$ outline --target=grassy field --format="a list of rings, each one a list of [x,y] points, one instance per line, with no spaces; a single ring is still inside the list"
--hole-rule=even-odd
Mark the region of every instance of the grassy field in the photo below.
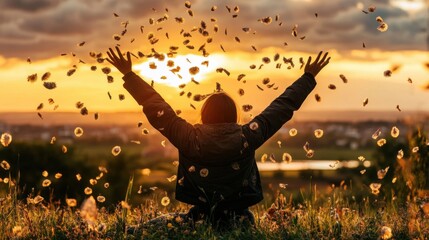
[[[129,206],[125,201],[118,205],[113,211],[108,211],[104,208],[97,208],[95,199],[79,207],[70,202],[68,207],[61,207],[58,203],[32,196],[25,201],[17,201],[14,194],[15,188],[9,185],[9,194],[0,200],[0,239],[391,239],[428,239],[429,233],[429,213],[426,205],[421,202],[411,201],[404,205],[391,199],[385,199],[370,194],[361,201],[355,201],[351,191],[340,185],[329,192],[324,191],[320,192],[313,188],[301,193],[304,200],[301,204],[295,202],[292,195],[287,190],[280,190],[276,194],[274,203],[270,206],[258,205],[252,208],[256,218],[256,227],[233,226],[230,231],[218,232],[205,222],[198,222],[192,225],[170,214],[186,211],[188,207],[173,201],[169,204],[161,204],[160,198],[155,197],[138,206]],[[149,220],[168,213],[170,217],[164,221],[155,225],[146,224]]]

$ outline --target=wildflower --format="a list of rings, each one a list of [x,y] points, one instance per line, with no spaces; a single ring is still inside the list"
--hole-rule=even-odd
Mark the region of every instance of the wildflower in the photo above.
[[[95,199],[91,196],[83,201],[81,208],[80,215],[84,220],[85,220],[88,225],[89,230],[90,229],[94,229],[95,224],[97,219],[97,210],[96,203]]]

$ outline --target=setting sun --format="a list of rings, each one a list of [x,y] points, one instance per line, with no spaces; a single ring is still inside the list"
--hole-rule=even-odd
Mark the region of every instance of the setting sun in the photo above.
[[[208,73],[215,72],[225,61],[223,56],[219,54],[215,54],[205,57],[192,54],[188,54],[186,55],[179,55],[171,58],[167,57],[161,60],[152,58],[148,61],[135,65],[134,67],[143,77],[154,81],[154,82],[176,87],[182,84],[187,84],[193,80],[199,83],[205,80]],[[195,72],[191,72],[193,67]]]

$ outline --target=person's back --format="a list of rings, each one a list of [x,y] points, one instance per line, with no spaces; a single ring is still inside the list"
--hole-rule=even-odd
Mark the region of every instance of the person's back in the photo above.
[[[253,215],[248,211],[249,207],[261,201],[263,197],[259,174],[255,159],[255,151],[290,119],[316,85],[314,77],[325,66],[330,62],[326,52],[321,60],[321,51],[313,64],[309,57],[305,69],[305,74],[291,85],[262,112],[249,122],[243,125],[237,123],[237,109],[233,100],[226,94],[222,92],[216,92],[208,97],[202,108],[201,113],[202,124],[191,125],[183,119],[179,117],[171,107],[153,88],[132,72],[130,52],[125,60],[118,48],[118,56],[110,49],[108,61],[124,74],[124,86],[139,104],[143,106],[143,111],[152,126],[161,132],[179,151],[179,161],[176,188],[176,199],[183,202],[194,205],[188,214],[189,218],[195,221],[200,219],[207,218],[214,224],[227,225],[229,220],[244,217],[253,222]]]

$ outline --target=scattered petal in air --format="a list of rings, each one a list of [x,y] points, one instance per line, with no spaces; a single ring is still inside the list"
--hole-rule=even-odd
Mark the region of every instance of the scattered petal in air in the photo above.
[[[391,239],[393,237],[391,228],[386,226],[383,226],[380,231],[380,239],[386,240],[387,239]]]
[[[321,98],[319,94],[315,94],[315,98],[317,102],[321,102]]]
[[[51,75],[51,73],[49,72],[47,72],[43,74],[41,78],[42,81],[48,80]]]
[[[256,131],[259,127],[258,123],[256,122],[252,122],[252,124],[251,122],[249,126],[251,130]]]
[[[64,145],[62,145],[62,151],[63,153],[67,153],[68,150],[66,146]]]
[[[333,84],[329,84],[328,87],[329,89],[334,90],[336,89],[336,86]]]
[[[80,173],[76,174],[76,177],[77,181],[81,181],[82,178],[80,174],[78,174]]]
[[[288,184],[283,183],[279,183],[279,187],[283,189],[287,189],[286,188]]]
[[[297,129],[293,128],[289,130],[289,135],[292,137],[297,135],[298,131]]]
[[[310,146],[309,142],[307,142],[303,145],[303,149],[307,152],[310,150]]]
[[[364,156],[360,156],[359,155],[358,160],[362,162],[365,161],[365,157]]]
[[[385,77],[391,77],[392,73],[392,71],[390,70],[385,70],[387,71],[383,71],[385,72],[383,73]]]
[[[104,196],[98,195],[100,196],[96,196],[98,197],[96,198],[98,202],[102,203],[105,202],[106,198]]]
[[[76,137],[81,137],[83,134],[83,129],[81,127],[77,127],[74,129],[74,133]]]
[[[381,147],[385,144],[386,144],[387,140],[386,142],[386,139],[382,138],[383,139],[379,139],[377,142],[377,144],[380,148]]]
[[[376,139],[381,135],[381,129],[380,128],[378,129],[372,134],[372,138],[375,140]]]
[[[259,22],[263,23],[268,25],[269,24],[272,22],[272,18],[270,17],[266,17],[264,18],[258,19]]]
[[[384,22],[380,24],[378,28],[377,26],[377,30],[379,30],[381,32],[386,32],[388,29],[388,24]]]
[[[189,72],[191,75],[195,75],[199,73],[200,70],[198,66],[194,66],[194,67],[189,68]]]
[[[278,145],[280,149],[282,144],[282,143],[279,139],[279,141],[277,141],[277,145]]]
[[[55,82],[44,82],[43,85],[45,88],[51,90],[56,88],[57,87]]]
[[[141,173],[143,174],[141,175],[148,176],[151,174],[151,170],[148,168],[143,168],[145,169],[142,169]]]
[[[44,170],[42,173],[43,178],[44,177],[48,177],[49,173],[48,175],[48,171]]]
[[[38,195],[35,197],[34,196],[33,203],[36,204],[37,204],[43,201],[44,199],[42,196]]]
[[[308,158],[312,158],[314,155],[314,150],[310,149],[306,152],[306,157]]]
[[[37,81],[37,73],[33,74],[32,74],[27,77],[27,81],[29,82],[33,82]]]
[[[389,169],[389,166],[384,169],[381,169],[377,171],[377,176],[379,180],[380,178],[380,180],[384,178],[387,173]]]
[[[364,173],[365,175],[366,170],[367,169],[364,169],[359,172],[363,175]]]
[[[107,181],[105,184],[104,182],[104,186],[103,184],[104,188],[107,188],[105,189],[109,188],[110,185]]]
[[[242,108],[244,112],[248,112],[252,110],[253,108],[253,106],[248,104],[246,104],[242,106]]]
[[[3,133],[0,138],[0,140],[1,144],[5,147],[9,146],[9,145],[12,141],[12,135],[9,134],[11,133]]]
[[[195,166],[190,166],[188,170],[190,172],[195,172]]]
[[[314,132],[315,137],[317,138],[321,138],[323,136],[324,132],[322,129],[316,129]]]
[[[47,187],[51,185],[51,181],[49,179],[45,179],[42,183],[42,187]]]
[[[161,205],[165,207],[169,205],[170,203],[170,198],[166,196],[162,198],[161,201]]]
[[[1,167],[5,170],[9,170],[10,168],[10,164],[5,160],[3,160],[0,164]]]
[[[400,149],[397,154],[397,159],[402,159],[404,155],[404,153],[402,149]]]
[[[167,178],[168,181],[171,182],[175,181],[177,179],[177,175],[172,175],[172,176]]]
[[[235,162],[231,164],[231,167],[235,170],[239,170],[240,168],[240,167],[239,163]]]
[[[207,177],[209,173],[209,170],[206,168],[202,168],[200,171],[200,176],[203,177]]]
[[[343,82],[346,83],[348,82],[347,77],[346,79],[345,75],[341,74],[339,75]]]
[[[415,147],[413,147],[412,150],[413,153],[417,153],[419,151],[419,147],[417,146]]]
[[[96,185],[98,181],[95,179],[90,179],[89,181],[91,185]]]
[[[393,126],[391,130],[391,135],[393,138],[397,138],[398,137],[400,132],[398,128],[395,126]]]
[[[67,198],[66,200],[66,204],[70,207],[76,207],[77,205],[77,200],[75,199]]]
[[[268,155],[267,154],[263,154],[261,157],[261,162],[263,163],[268,159]]]
[[[395,177],[392,179],[392,183],[396,183],[397,179],[397,177]]]
[[[282,157],[282,161],[288,163],[290,163],[292,161],[292,157],[289,153],[285,152],[286,153],[283,153]]]
[[[91,195],[93,191],[92,190],[91,188],[87,187],[84,189],[84,193],[87,195]]]
[[[372,194],[377,195],[379,194],[379,190],[381,186],[381,184],[379,183],[372,183],[371,182],[370,187],[372,191]]]
[[[53,176],[57,179],[58,179],[62,177],[62,174],[61,173],[57,173]]]
[[[114,146],[111,151],[112,155],[117,156],[119,155],[121,151],[121,147],[119,146]]]
[[[366,98],[363,103],[364,108],[367,104],[368,104],[369,100],[370,99]]]
[[[40,103],[36,109],[39,110],[43,109],[44,105],[43,103]]]
[[[147,128],[143,128],[142,130],[142,134],[145,135],[149,134],[149,130]]]

